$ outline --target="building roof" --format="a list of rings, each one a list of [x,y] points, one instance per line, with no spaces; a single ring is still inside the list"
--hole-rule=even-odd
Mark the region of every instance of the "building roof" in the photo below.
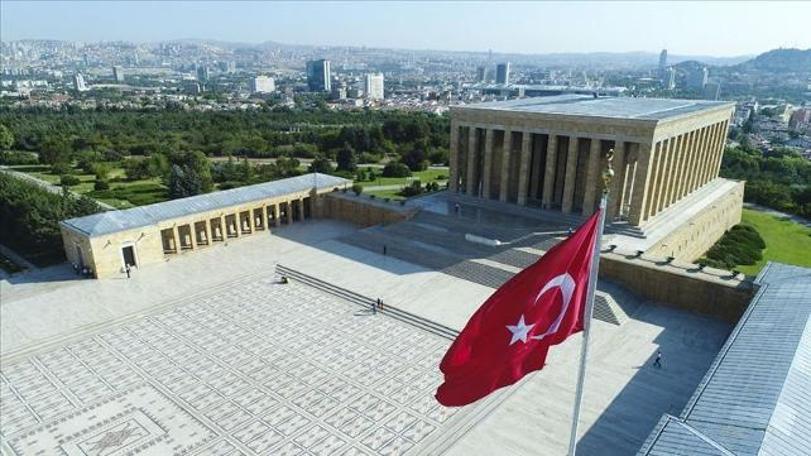
[[[103,212],[87,216],[63,220],[63,225],[91,236],[107,234],[155,224],[162,221],[264,199],[312,190],[315,186],[318,190],[329,189],[351,183],[348,179],[317,173],[312,173],[304,175],[258,184],[183,198],[124,210]]]
[[[769,262],[756,281],[761,287],[687,405],[679,417],[665,415],[644,444],[639,455],[786,455],[805,454],[811,446],[811,299],[811,269]]]
[[[650,120],[665,120],[721,107],[733,108],[735,103],[716,101],[669,99],[618,97],[596,97],[588,95],[566,94],[557,96],[524,98],[505,101],[475,104],[457,108],[453,110],[483,110],[508,111],[554,115],[563,115],[587,117]]]

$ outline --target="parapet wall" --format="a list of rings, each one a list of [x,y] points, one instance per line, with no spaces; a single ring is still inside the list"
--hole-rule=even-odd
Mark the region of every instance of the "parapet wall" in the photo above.
[[[695,312],[735,323],[743,313],[754,295],[756,287],[752,281],[733,276],[731,272],[710,268],[701,269],[696,265],[676,262],[668,263],[663,260],[656,260],[646,256],[639,258],[612,253],[602,253],[600,265],[600,276],[621,285],[640,296],[664,305]]]
[[[666,257],[671,256],[678,260],[686,262],[693,262],[699,258],[722,237],[724,233],[732,227],[740,223],[741,219],[743,203],[744,182],[740,181],[735,186],[712,202],[712,205],[705,208],[646,250],[646,254],[656,257]]]
[[[417,210],[403,206],[395,202],[387,202],[362,196],[340,192],[330,192],[319,197],[316,206],[316,217],[331,218],[346,221],[364,227],[380,224],[387,224],[394,223],[409,219]]]

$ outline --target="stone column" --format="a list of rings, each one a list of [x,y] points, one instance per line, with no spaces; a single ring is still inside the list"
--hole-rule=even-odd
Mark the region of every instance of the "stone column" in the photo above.
[[[548,136],[548,140],[546,150],[546,161],[542,199],[542,205],[544,209],[550,209],[553,201],[556,163],[557,153],[557,135],[550,133]]]
[[[182,246],[182,241],[179,234],[179,227],[175,224],[172,229],[173,229],[173,234],[175,246],[176,253],[181,253],[182,251],[181,244]]]
[[[562,212],[567,214],[572,212],[576,175],[576,167],[578,159],[578,137],[570,136],[566,163],[566,168],[564,186],[564,190],[562,200]]]
[[[207,245],[209,246],[213,245],[213,240],[211,226],[211,219],[207,218],[204,223],[204,227],[205,231]]]
[[[235,233],[237,238],[241,237],[242,232],[241,227],[240,212],[238,211],[234,213],[235,217],[235,225],[236,229]]]
[[[670,195],[669,204],[673,204],[680,199],[679,195],[686,157],[685,152],[685,145],[688,138],[687,134],[683,134],[678,137],[676,152],[676,165],[674,170],[672,187],[672,191]]]
[[[670,169],[667,178],[667,191],[665,195],[664,208],[671,206],[675,200],[676,189],[678,185],[678,178],[682,156],[681,151],[684,140],[684,135],[678,135],[675,139],[671,160]]]
[[[485,132],[484,155],[482,182],[482,198],[491,199],[492,164],[493,160],[493,152],[494,130],[488,127]]]
[[[280,212],[279,203],[277,202],[277,203],[272,205],[272,211],[274,219],[274,225],[275,227],[279,227],[281,223],[280,218]]]
[[[686,196],[690,191],[689,184],[691,177],[692,169],[695,159],[696,140],[697,132],[695,131],[691,131],[686,134],[687,138],[684,149],[686,158],[683,172],[682,173],[682,178],[679,187],[679,197],[682,198]]]
[[[499,200],[502,202],[508,202],[510,167],[511,167],[510,158],[512,146],[512,131],[508,129],[504,131],[502,151],[501,170],[499,194]]]
[[[644,209],[644,219],[647,220],[655,214],[659,193],[659,187],[661,183],[661,171],[663,163],[663,158],[669,142],[669,138],[663,141],[657,142],[652,152],[654,156],[652,169],[651,170],[651,178],[649,182],[648,188],[646,193],[648,194],[647,203]]]
[[[458,123],[451,121],[451,131],[449,153],[449,162],[450,166],[449,173],[449,190],[452,192],[459,192],[459,127]]]
[[[541,180],[540,178],[542,170],[541,167],[542,160],[541,153],[542,155],[543,142],[541,136],[536,136],[532,148],[533,153],[530,155],[535,159],[531,159],[531,165],[532,171],[530,174],[531,178],[530,185],[530,193],[533,199],[540,199],[538,192]]]
[[[708,150],[707,146],[709,134],[708,128],[703,128],[699,130],[697,150],[698,148],[698,153],[693,179],[691,182],[691,187],[693,191],[702,185],[701,179],[707,163]]]
[[[624,199],[626,163],[625,156],[625,141],[617,140],[614,147],[614,156],[613,165],[615,172],[611,185],[608,197],[608,206],[606,210],[606,218],[610,221],[618,216]]]
[[[292,200],[288,200],[287,203],[287,208],[286,215],[287,223],[288,225],[292,225],[294,219],[293,216],[293,211]]]
[[[723,153],[723,133],[722,122],[717,124],[713,125],[714,139],[712,143],[712,152],[710,161],[705,178],[705,182],[709,182],[717,176],[717,165]]]
[[[223,214],[219,216],[220,222],[220,233],[221,241],[224,241],[223,242],[227,240],[227,227],[225,222],[226,222],[224,214]]]
[[[598,182],[600,179],[601,145],[601,141],[595,137],[590,140],[590,147],[587,165],[585,190],[584,194],[582,214],[585,216],[591,215],[595,209],[595,204],[601,191]]]
[[[477,169],[478,141],[478,129],[471,126],[469,130],[467,154],[466,192],[470,196],[478,196],[478,177],[476,173]]]
[[[252,235],[256,232],[256,227],[253,208],[249,208],[248,211],[249,217],[249,227]]]
[[[521,150],[519,171],[518,188],[517,204],[522,206],[526,205],[528,190],[529,175],[530,171],[531,144],[531,133],[523,130],[522,135],[522,145]]]
[[[191,250],[195,250],[196,246],[196,240],[194,222],[190,222],[187,226],[189,227],[189,245]]]
[[[647,203],[648,197],[647,191],[651,177],[651,170],[653,166],[653,145],[649,143],[639,144],[636,172],[633,178],[634,182],[632,198],[632,202],[629,214],[629,221],[632,225],[639,226],[646,220],[643,210]]]
[[[716,158],[716,162],[714,164],[714,168],[712,176],[713,179],[719,176],[720,168],[725,150],[726,142],[728,136],[729,122],[730,121],[726,120],[719,125],[720,134],[718,150],[718,154]]]
[[[670,184],[669,176],[671,168],[673,156],[675,152],[675,148],[677,137],[670,137],[667,143],[667,147],[663,151],[663,156],[660,179],[655,208],[654,207],[655,213],[659,213],[666,207],[666,203],[668,188]]]
[[[262,225],[265,229],[266,231],[270,231],[270,226],[268,220],[267,205],[263,203],[261,210],[262,221]]]
[[[299,221],[303,221],[305,220],[304,203],[304,199],[305,198],[301,197],[298,200],[298,219]]]

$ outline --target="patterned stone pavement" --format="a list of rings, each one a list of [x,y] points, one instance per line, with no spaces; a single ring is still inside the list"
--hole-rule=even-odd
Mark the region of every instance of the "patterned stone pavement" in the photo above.
[[[457,429],[476,415],[476,407],[459,412],[441,407],[431,396],[440,380],[437,365],[450,342],[384,316],[370,316],[358,307],[300,284],[277,285],[268,278],[214,290],[164,311],[109,327],[101,332],[24,358],[4,362],[0,371],[0,433],[5,451],[18,455],[38,454],[99,455],[150,454],[235,455],[338,454],[342,455],[422,453],[427,446],[448,438],[442,430]]]

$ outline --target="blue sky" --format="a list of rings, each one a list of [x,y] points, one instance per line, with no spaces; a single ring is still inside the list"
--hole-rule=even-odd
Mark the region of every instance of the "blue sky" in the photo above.
[[[759,53],[777,47],[811,48],[811,2],[716,2],[517,2],[513,3],[477,2],[226,2],[68,1],[52,2],[1,0],[0,5],[0,37],[3,41],[28,38],[46,38],[85,41],[114,40],[145,41],[186,38],[200,38],[250,42],[274,41],[294,44],[349,45],[422,49],[463,50],[532,53],[654,51],[667,47],[672,54],[698,54],[723,56]]]

